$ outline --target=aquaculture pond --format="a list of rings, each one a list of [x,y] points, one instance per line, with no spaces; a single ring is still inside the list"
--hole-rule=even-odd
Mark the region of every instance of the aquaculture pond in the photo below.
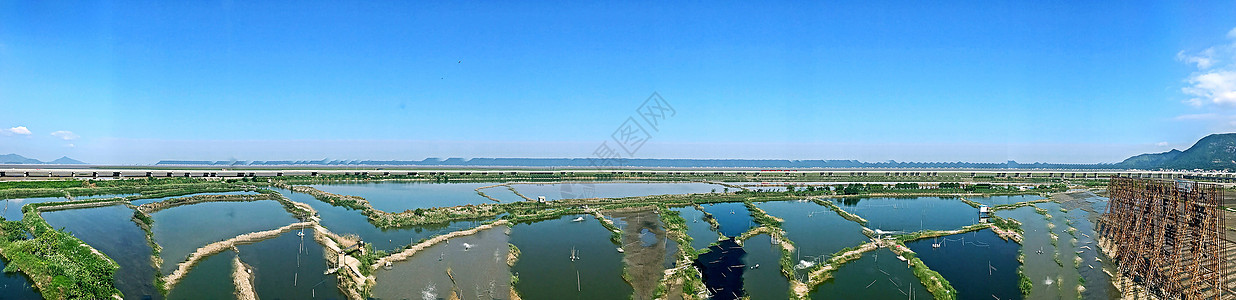
[[[843,265],[833,273],[833,277],[822,284],[808,296],[813,299],[929,299],[933,297],[904,261],[899,260],[894,253],[886,249],[880,249],[866,253],[857,260],[851,261]]]
[[[511,243],[518,247],[522,252],[512,270],[518,278],[515,288],[523,299],[630,299],[633,288],[622,279],[623,265],[622,254],[616,251],[616,245],[609,240],[610,233],[591,215],[568,215],[561,218],[527,224],[516,224],[510,234]],[[583,221],[572,221],[582,216]]]
[[[913,232],[921,230],[953,230],[979,222],[978,209],[974,208],[955,198],[921,197],[913,198],[852,198],[834,199],[835,203],[843,209],[868,220],[867,228],[897,232]]]
[[[941,237],[937,239],[927,239],[906,243],[907,247],[916,253],[926,266],[942,275],[958,291],[958,299],[1020,299],[1021,293],[1018,285],[1019,279],[1017,273],[1018,263],[1017,256],[1020,246],[1015,242],[1003,240],[990,230],[982,230],[972,232]],[[942,244],[939,248],[932,247],[934,243]]]
[[[142,199],[131,201],[132,205],[140,205],[150,203],[158,202],[174,198],[180,198],[193,196],[206,195],[255,195],[259,194],[255,192],[239,191],[233,191],[231,192],[220,192],[200,193],[187,195],[175,196],[164,197],[160,198]]]
[[[236,256],[236,252],[230,251],[225,251],[206,258],[194,266],[192,270],[183,277],[167,294],[167,299],[233,299],[236,288],[231,276],[233,269],[233,261]]]
[[[395,250],[431,237],[451,232],[475,227],[481,225],[485,220],[464,221],[399,228],[385,229],[378,228],[371,224],[366,217],[359,211],[333,205],[323,202],[308,194],[294,193],[280,189],[275,189],[293,201],[308,204],[318,212],[320,219],[320,224],[338,235],[355,235],[378,250],[390,251]]]
[[[62,228],[89,245],[102,252],[118,264],[119,268],[114,275],[114,283],[127,299],[142,299],[146,297],[153,299],[162,298],[160,293],[154,285],[154,279],[158,274],[151,261],[151,250],[146,241],[145,232],[132,221],[134,210],[125,205],[114,205],[103,207],[53,211],[42,212],[42,216],[52,228]]]
[[[704,211],[710,214],[715,218],[719,225],[718,231],[722,234],[729,237],[735,237],[747,231],[754,226],[753,220],[749,211],[743,202],[730,202],[728,203],[720,203],[704,204],[700,205]]]
[[[678,213],[685,221],[687,226],[687,230],[686,234],[692,238],[691,247],[697,250],[706,248],[711,244],[719,240],[719,235],[704,218],[704,213],[692,206],[670,208]]]
[[[99,195],[84,195],[80,196],[74,195],[74,199],[76,200],[99,199],[103,198],[120,197],[135,196],[140,194],[101,194]]]
[[[978,197],[966,197],[966,199],[982,204],[991,206],[1000,205],[1013,204],[1021,202],[1032,201],[1044,199],[1043,197],[1036,195],[1015,195],[1011,196],[1000,196]]]
[[[247,245],[238,245],[240,260],[251,267],[253,274],[255,291],[260,299],[307,299],[311,298],[332,299],[341,299],[345,298],[338,289],[336,275],[324,275],[327,266],[323,253],[323,247],[314,240],[312,230],[286,232],[274,238]]]
[[[496,186],[480,190],[486,194],[486,195],[497,200],[502,203],[509,203],[514,202],[525,201],[527,200],[514,193],[511,189],[506,186]]]
[[[1075,251],[1082,251],[1078,255],[1081,261],[1074,265],[1078,270],[1079,274],[1085,281],[1083,285],[1084,289],[1081,293],[1081,299],[1107,299],[1119,294],[1112,282],[1110,276],[1103,271],[1116,272],[1115,267],[1109,258],[1100,251],[1096,240],[1097,236],[1096,227],[1092,220],[1097,213],[1081,209],[1072,209],[1065,215],[1074,222],[1073,225],[1077,230],[1075,234],[1078,243]],[[1104,207],[1108,198],[1091,195],[1085,200],[1092,203],[1101,203]]]
[[[152,231],[156,242],[163,248],[159,257],[163,260],[161,274],[167,274],[176,269],[176,265],[199,247],[247,233],[274,229],[298,222],[290,213],[286,212],[279,202],[271,200],[262,200],[249,202],[208,202],[174,207],[152,213],[153,224]]]
[[[569,198],[614,198],[655,195],[707,193],[714,191],[721,192],[726,187],[716,184],[693,182],[670,183],[652,182],[600,182],[596,183],[517,183],[511,185],[521,194],[534,200],[543,195],[548,200],[557,200]]]
[[[1076,251],[1082,251],[1075,228],[1075,222],[1071,216],[1061,211],[1062,207],[1058,202],[1035,204],[1039,208],[1044,209],[1046,214],[1052,216],[1048,221],[1051,225],[1051,233],[1055,235],[1056,242],[1054,243],[1055,253],[1047,253],[1053,255],[1053,264],[1061,267],[1055,278],[1047,278],[1054,281],[1049,289],[1058,289],[1060,297],[1073,299],[1079,297],[1081,291],[1077,288],[1081,285],[1080,263],[1085,263]],[[1093,244],[1089,247],[1094,248]]]
[[[17,221],[23,218],[22,209],[21,211],[22,206],[27,204],[60,201],[67,201],[67,198],[59,197],[41,197],[39,198],[17,198],[0,200],[4,202],[2,207],[0,207],[0,213],[6,220],[13,221]]]
[[[785,231],[787,238],[794,243],[796,250],[792,254],[796,264],[807,265],[803,263],[817,264],[826,260],[833,254],[842,249],[859,245],[868,241],[867,237],[862,234],[862,226],[855,222],[845,219],[829,208],[810,201],[773,201],[756,203],[756,206],[764,210],[769,215],[783,219],[782,227]],[[798,269],[799,276],[804,275],[805,269]]]
[[[0,276],[0,299],[19,299],[23,300],[28,299],[42,299],[41,295],[35,291],[33,283],[24,274],[17,272],[3,272]],[[7,262],[0,258],[0,270],[7,266]]]
[[[712,299],[719,300],[726,300],[741,299],[745,295],[743,280],[743,275],[746,269],[743,259],[746,255],[745,250],[732,237],[709,247],[706,251],[700,253],[694,264],[701,274],[704,283]]]
[[[376,284],[372,293],[376,299],[509,299],[511,274],[507,261],[510,250],[508,233],[509,227],[499,226],[470,235],[452,238],[449,242],[439,243],[418,252],[407,260],[393,263],[390,268],[380,268],[375,271]],[[453,293],[457,297],[449,297]]]
[[[1057,257],[1057,247],[1053,245],[1050,235],[1051,231],[1048,225],[1049,221],[1045,220],[1045,216],[1036,212],[1034,205],[1010,210],[1003,210],[995,212],[997,216],[1014,219],[1022,223],[1023,236],[1022,245],[1022,253],[1024,257],[1023,269],[1025,274],[1032,282],[1031,297],[1045,299],[1059,299],[1061,294],[1057,277],[1064,271],[1063,267],[1054,262],[1052,258]]]
[[[743,287],[746,295],[748,295],[753,299],[786,299],[789,295],[789,280],[781,274],[779,262],[782,251],[779,245],[773,244],[770,236],[766,234],[760,234],[745,240],[742,245],[746,255],[742,262],[745,269],[742,274]]]
[[[375,183],[323,184],[310,186],[320,190],[336,194],[358,196],[367,199],[375,209],[394,213],[421,208],[448,207],[472,204],[496,203],[477,193],[476,188],[494,185],[500,183],[435,183],[413,182],[379,182]]]

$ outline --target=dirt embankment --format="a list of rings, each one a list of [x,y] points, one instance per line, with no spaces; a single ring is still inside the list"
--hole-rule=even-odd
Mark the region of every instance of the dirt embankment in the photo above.
[[[797,280],[791,280],[791,290],[795,295],[797,299],[805,299],[812,288],[821,284],[831,278],[831,274],[840,266],[849,261],[859,258],[864,253],[880,248],[882,242],[878,241],[863,244],[857,249],[843,253],[829,260],[825,266],[811,271],[807,276],[809,281],[806,284]],[[896,252],[895,247],[889,247]]]
[[[140,205],[137,209],[143,213],[150,214],[162,210],[178,206],[207,202],[242,202],[264,200],[279,200],[278,196],[266,194],[253,194],[249,195],[198,195],[178,198],[174,198],[156,202],[148,203]]]
[[[235,296],[241,300],[256,300],[257,298],[255,291],[253,278],[250,270],[251,268],[240,260],[239,255],[237,255],[233,261],[233,281],[236,287]]]
[[[370,267],[374,269],[380,268],[389,262],[393,262],[405,260],[420,251],[428,247],[455,237],[470,235],[475,234],[478,232],[499,226],[505,226],[510,222],[506,220],[500,220],[493,223],[483,225],[470,229],[457,231],[435,237],[412,246],[400,252],[395,253],[379,259]]]
[[[170,274],[164,277],[165,286],[169,291],[181,279],[187,274],[189,270],[201,260],[211,255],[230,249],[239,244],[247,244],[275,237],[283,233],[296,229],[305,228],[315,224],[307,221],[288,225],[277,229],[243,234],[224,241],[216,242],[197,249],[197,250],[190,254],[187,259],[177,265],[177,269]]]
[[[95,202],[81,203],[58,205],[41,206],[37,208],[41,212],[72,209],[87,208],[108,206],[128,203],[128,201],[122,200],[117,200],[113,201],[105,201]]]
[[[354,243],[358,242],[333,233],[324,227],[319,225],[315,224],[314,229],[314,239],[325,247],[324,257],[332,268],[339,274],[339,290],[350,299],[360,300],[365,298],[358,292],[360,288],[367,285],[368,278],[362,275],[359,270],[361,265],[360,261],[353,257],[341,253],[342,247],[335,241]]]

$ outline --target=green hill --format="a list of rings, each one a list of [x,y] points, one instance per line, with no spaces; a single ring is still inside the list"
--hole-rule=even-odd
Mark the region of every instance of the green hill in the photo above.
[[[1226,133],[1222,134],[1214,134],[1204,137],[1191,147],[1184,151],[1172,150],[1167,152],[1136,155],[1125,160],[1119,164],[1125,168],[1138,169],[1180,169],[1189,170],[1193,169],[1214,170],[1236,170],[1236,133]]]

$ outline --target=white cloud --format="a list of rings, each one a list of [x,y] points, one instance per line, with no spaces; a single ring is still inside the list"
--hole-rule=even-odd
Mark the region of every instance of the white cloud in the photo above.
[[[1169,146],[1169,143],[1167,142],[1160,142],[1155,144],[1156,146],[1163,147]]]
[[[1177,53],[1177,60],[1195,67],[1194,71],[1185,78],[1186,86],[1181,88],[1181,92],[1188,96],[1182,103],[1200,111],[1196,113],[1180,115],[1173,119],[1177,121],[1192,121],[1208,123],[1215,129],[1223,131],[1236,129],[1236,27],[1227,32],[1225,40],[1217,45],[1192,53],[1184,51]]]
[[[1177,59],[1186,63],[1195,64],[1198,69],[1208,69],[1213,65],[1215,61],[1213,57],[1214,55],[1214,48],[1209,48],[1196,55],[1188,55],[1183,51],[1177,52]]]
[[[29,135],[33,133],[26,127],[22,126],[18,126],[5,130],[6,133],[12,134],[25,135]]]
[[[79,138],[80,136],[70,131],[66,131],[62,130],[60,131],[56,131],[49,134],[51,135],[60,138],[64,140],[73,140]]]
[[[1232,106],[1236,106],[1236,71],[1219,70],[1191,75],[1188,81],[1191,85],[1182,89],[1185,93],[1196,97],[1187,101],[1191,104],[1198,103],[1204,104],[1208,102],[1219,105]]]
[[[66,145],[66,147],[71,148],[75,148],[75,144],[71,143],[70,143]]]

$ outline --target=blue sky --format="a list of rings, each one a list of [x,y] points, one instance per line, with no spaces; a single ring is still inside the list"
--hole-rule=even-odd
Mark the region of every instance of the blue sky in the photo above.
[[[444,2],[342,3],[338,1],[108,2],[0,1],[0,151],[46,160],[66,155],[92,163],[147,164],[162,159],[226,160],[323,159],[420,159],[428,157],[587,157],[655,91],[676,109],[634,158],[759,158],[930,161],[1113,162],[1138,153],[1186,148],[1205,134],[1236,131],[1236,1],[1186,3],[1038,1],[1031,3],[963,1],[940,5],[911,2],[880,3],[620,2],[537,1],[528,3]]]

